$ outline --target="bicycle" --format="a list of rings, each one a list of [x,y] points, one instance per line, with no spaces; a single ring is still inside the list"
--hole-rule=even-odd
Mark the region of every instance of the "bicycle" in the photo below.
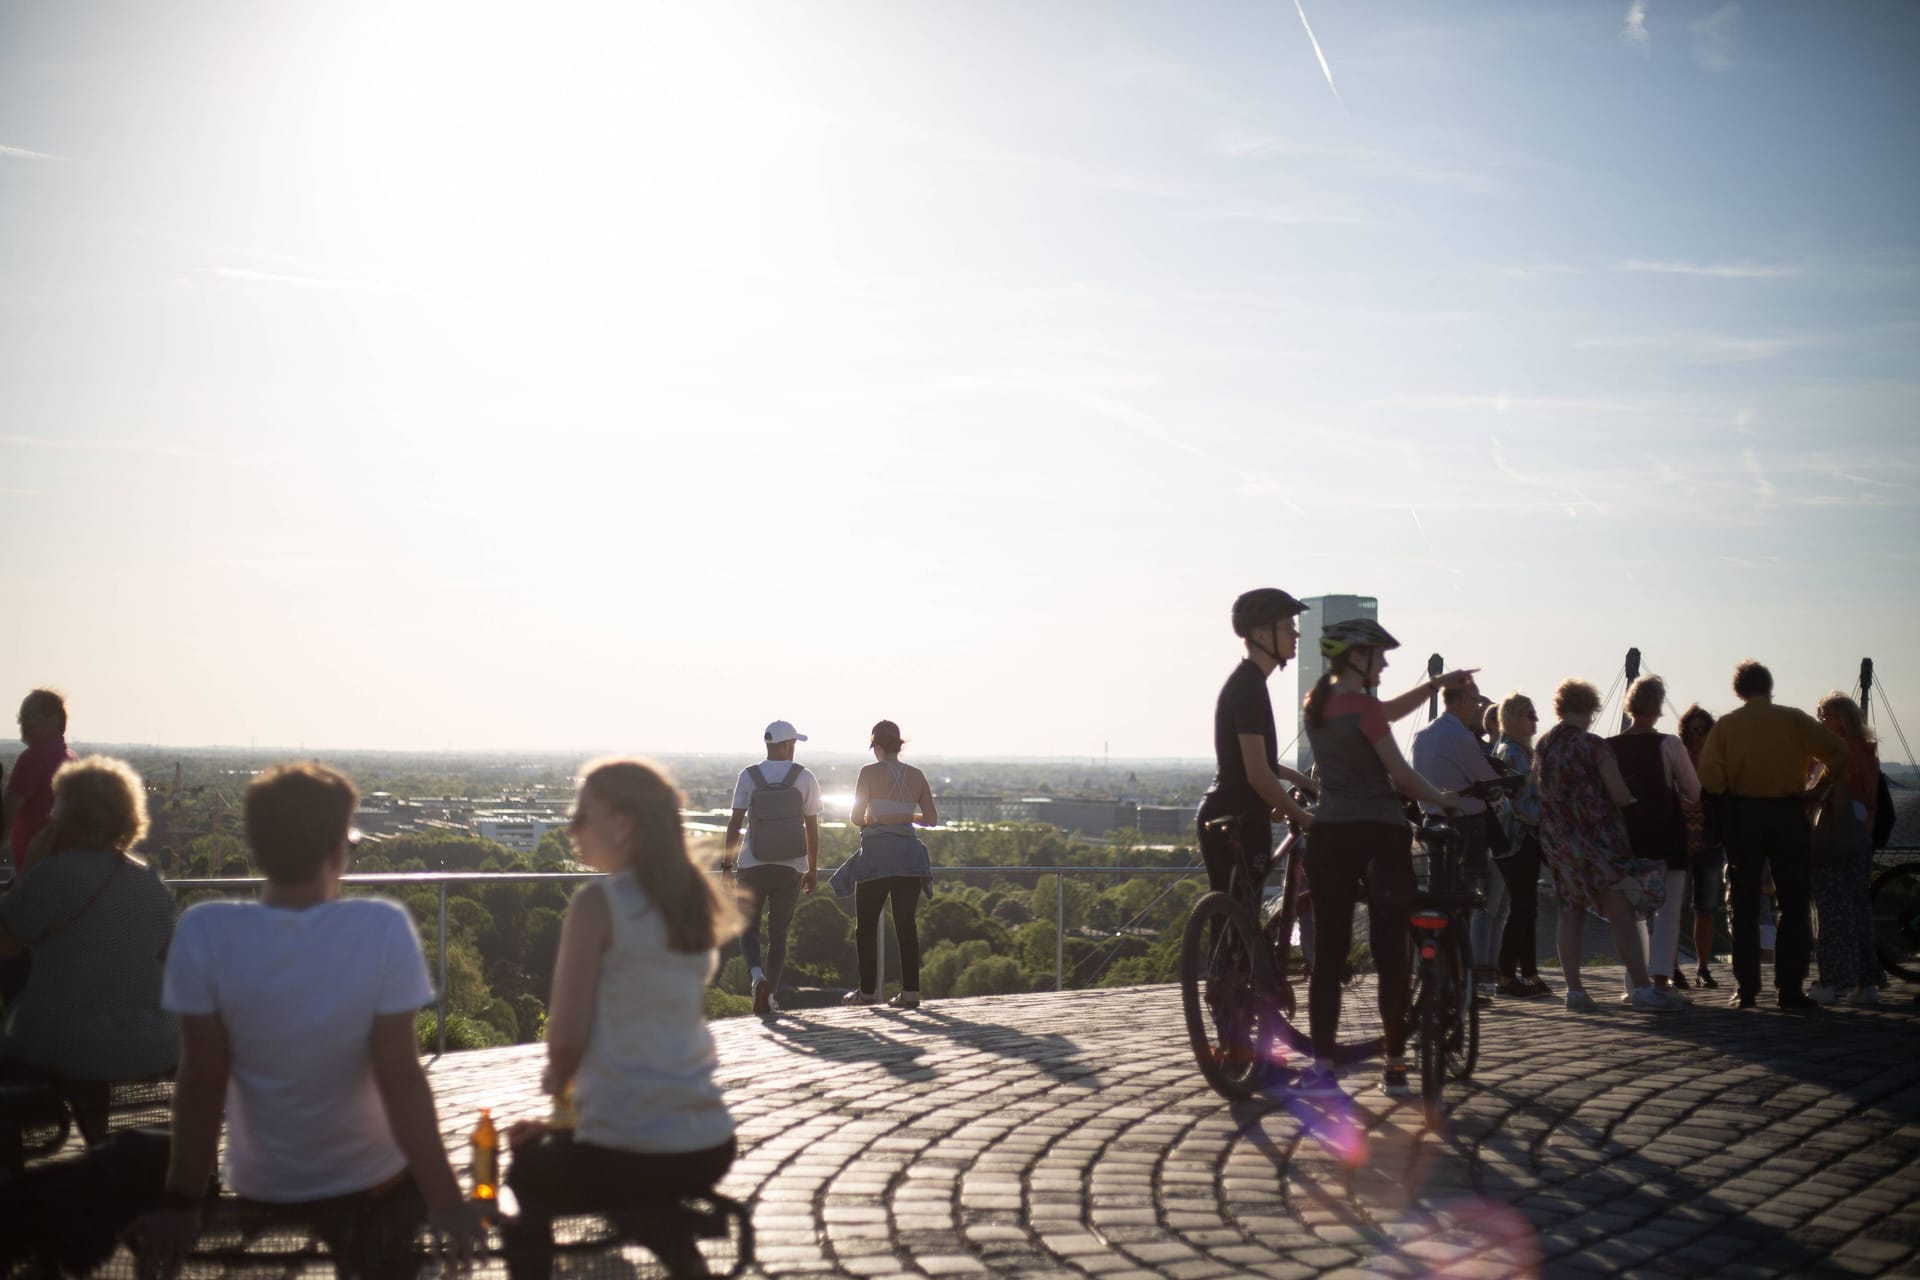
[[[1295,991],[1293,935],[1303,895],[1303,834],[1292,826],[1277,852],[1262,860],[1251,857],[1240,841],[1238,819],[1230,815],[1207,823],[1233,853],[1228,890],[1205,894],[1193,907],[1183,940],[1181,972],[1183,1004],[1189,1036],[1201,1073],[1222,1097],[1241,1102],[1261,1092],[1288,1051],[1304,1056],[1314,1052]],[[1429,887],[1414,896],[1409,921],[1414,943],[1408,1009],[1422,1059],[1423,1087],[1430,1119],[1436,1122],[1444,1076],[1467,1079],[1477,1064],[1480,1020],[1473,1002],[1466,917],[1484,898],[1458,886],[1460,842],[1456,827],[1442,819],[1423,818],[1415,832],[1427,854]],[[1387,1040],[1382,1033],[1335,1044],[1332,1061],[1342,1066],[1380,1055]],[[1524,778],[1507,776],[1463,788],[1462,797],[1490,801],[1524,786]],[[1259,910],[1267,883],[1277,868],[1281,875],[1277,903],[1262,925]],[[1309,962],[1303,955],[1299,968],[1304,982]]]

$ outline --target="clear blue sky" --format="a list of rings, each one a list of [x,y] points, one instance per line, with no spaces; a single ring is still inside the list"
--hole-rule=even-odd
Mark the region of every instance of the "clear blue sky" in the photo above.
[[[1566,674],[1606,683],[1634,644],[1681,698],[1725,707],[1732,663],[1759,655],[1796,702],[1848,684],[1866,653],[1920,721],[1920,451],[1913,427],[1920,381],[1920,8],[1907,3],[1326,4],[1295,4],[997,3],[504,7],[367,3],[320,6],[15,4],[0,10],[0,505],[8,584],[0,673],[68,690],[80,739],[412,747],[750,749],[766,719],[790,717],[827,749],[858,750],[873,719],[894,717],[927,754],[1202,755],[1213,694],[1236,658],[1225,607],[1249,585],[1377,594],[1411,682],[1427,651],[1486,668],[1487,691],[1547,693]]]

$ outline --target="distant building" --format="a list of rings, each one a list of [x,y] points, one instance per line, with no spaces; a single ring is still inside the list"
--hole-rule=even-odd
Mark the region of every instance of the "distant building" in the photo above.
[[[548,812],[491,811],[475,813],[470,821],[473,834],[500,844],[516,852],[530,854],[536,850],[544,834],[550,829],[564,826],[564,819]]]
[[[1127,801],[1044,797],[1028,797],[1024,802],[1030,809],[1032,817],[1028,820],[1052,825],[1064,832],[1089,835],[1104,835],[1116,830],[1137,829],[1136,806]]]
[[[1196,810],[1192,805],[1163,805],[1141,804],[1136,810],[1139,833],[1150,838],[1179,838],[1193,836]]]
[[[1376,597],[1352,595],[1326,595],[1305,599],[1310,609],[1299,617],[1300,635],[1298,654],[1293,664],[1297,672],[1298,695],[1294,703],[1297,735],[1296,767],[1304,774],[1313,764],[1311,749],[1305,735],[1304,699],[1327,668],[1327,660],[1320,654],[1319,643],[1323,630],[1336,623],[1359,619],[1378,620],[1378,602]]]

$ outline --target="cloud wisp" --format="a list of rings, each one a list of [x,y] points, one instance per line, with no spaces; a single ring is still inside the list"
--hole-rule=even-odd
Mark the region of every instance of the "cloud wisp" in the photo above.
[[[33,161],[61,161],[63,157],[43,152],[5,144],[0,144],[0,157]]]
[[[1327,59],[1311,28],[1304,10],[1302,0],[1295,0],[1296,8],[1317,59],[1329,86],[1337,102],[1344,106],[1344,102],[1334,81],[1334,77]]]
[[[1733,66],[1734,28],[1740,12],[1740,4],[1735,0],[1730,0],[1710,14],[1690,24],[1689,30],[1693,38],[1695,63],[1702,69],[1711,72],[1725,72]]]
[[[1650,48],[1650,34],[1646,26],[1648,0],[1632,0],[1626,15],[1625,24],[1620,37],[1624,42],[1634,45],[1644,50]]]
[[[1619,265],[1616,270],[1632,273],[1664,274],[1719,279],[1770,279],[1792,277],[1802,273],[1798,266],[1743,263],[1698,263],[1681,260],[1628,259]]]

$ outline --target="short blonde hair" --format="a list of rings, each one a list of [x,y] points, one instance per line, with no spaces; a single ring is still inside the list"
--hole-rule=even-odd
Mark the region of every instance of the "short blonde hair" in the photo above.
[[[1589,682],[1575,678],[1568,678],[1557,687],[1554,698],[1555,715],[1561,718],[1596,713],[1600,708],[1601,698],[1597,689]]]
[[[60,767],[51,783],[55,799],[53,848],[128,853],[147,833],[148,821],[143,782],[135,770],[124,761],[96,754]]]
[[[1666,703],[1666,687],[1662,678],[1657,675],[1645,675],[1637,679],[1631,687],[1626,702],[1627,714],[1634,717],[1658,718]]]

